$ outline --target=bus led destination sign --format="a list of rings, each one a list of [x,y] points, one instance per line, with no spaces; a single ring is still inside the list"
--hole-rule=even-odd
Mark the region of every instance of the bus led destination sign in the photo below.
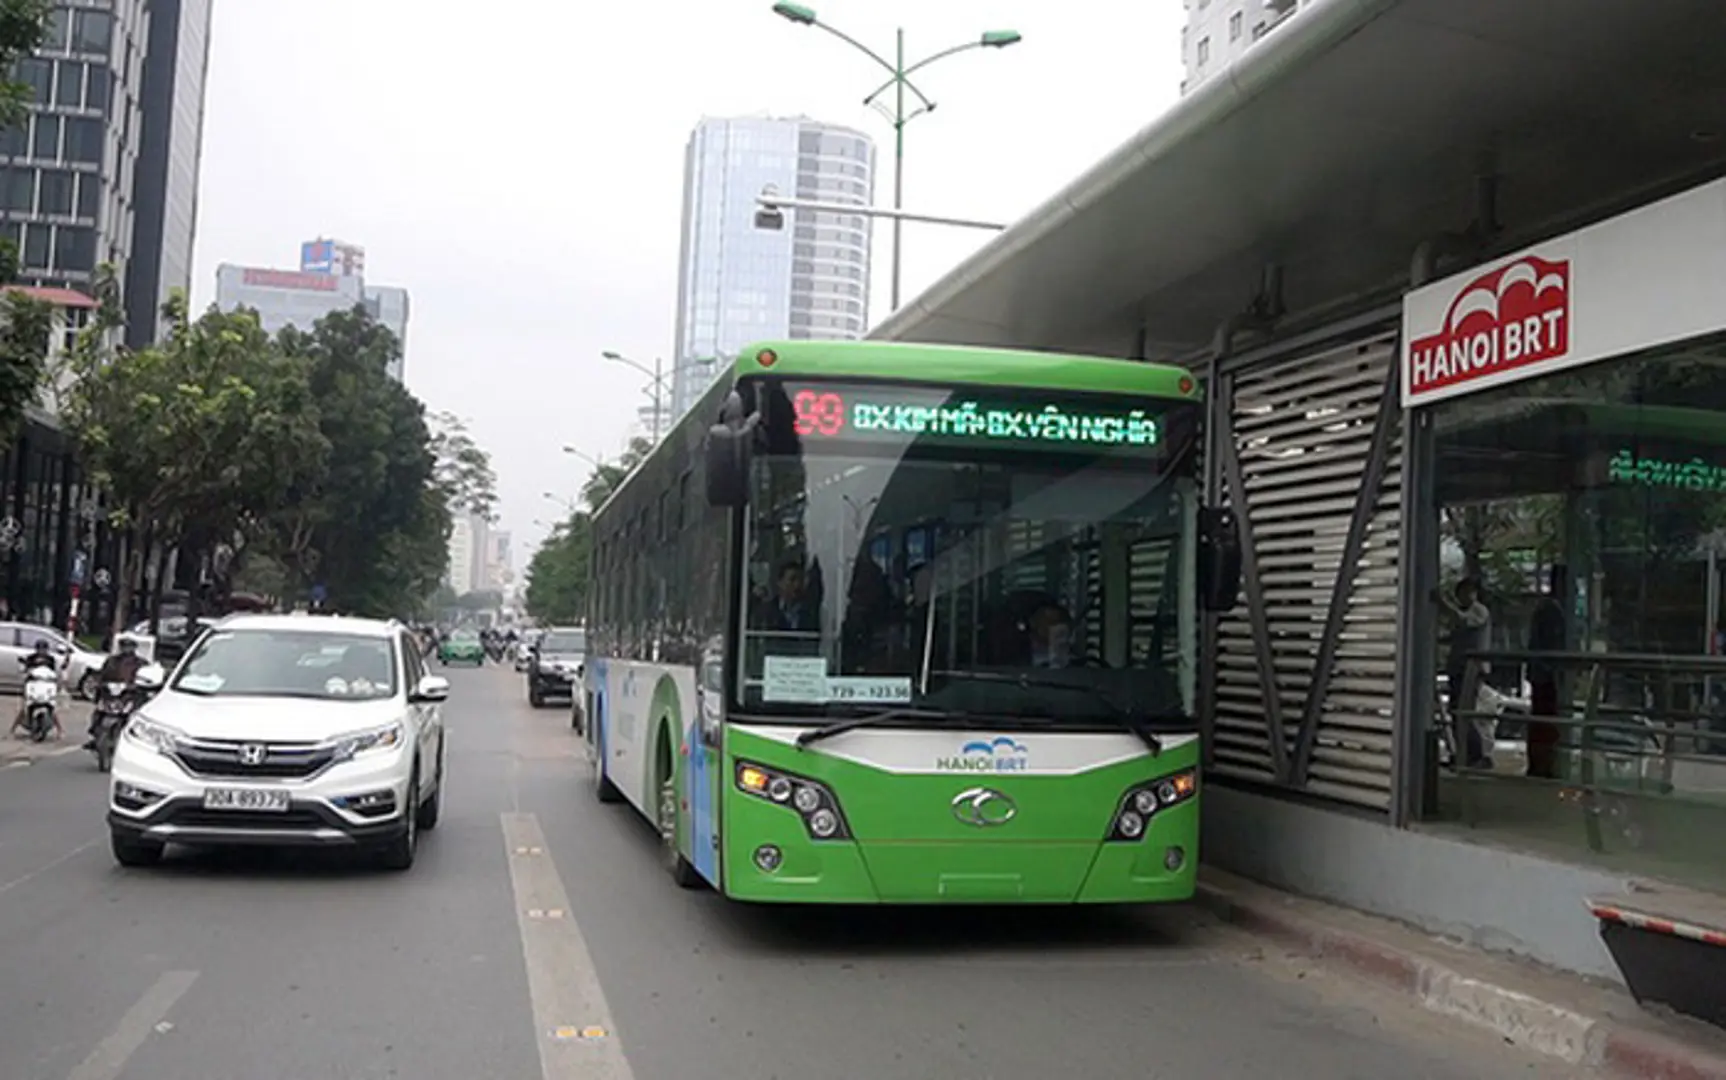
[[[1031,448],[1087,448],[1156,452],[1163,441],[1162,421],[1155,408],[1116,406],[1106,401],[1037,395],[975,394],[967,390],[878,387],[800,386],[786,387],[793,414],[792,426],[798,435],[813,440],[832,439],[859,442],[908,442],[916,438],[932,442]]]

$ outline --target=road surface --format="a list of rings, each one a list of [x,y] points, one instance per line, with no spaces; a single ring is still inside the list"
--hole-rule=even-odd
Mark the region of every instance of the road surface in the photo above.
[[[0,767],[0,1070],[2,1080],[734,1080],[877,1080],[1201,1077],[1438,1080],[1574,1076],[1479,1033],[1280,955],[1195,911],[756,910],[674,887],[657,862],[653,833],[625,807],[598,805],[566,709],[529,710],[519,675],[491,667],[451,672],[449,787],[441,827],[425,838],[416,868],[401,876],[328,855],[174,854],[158,869],[124,872],[111,861],[102,822],[104,783],[85,754],[65,753]]]

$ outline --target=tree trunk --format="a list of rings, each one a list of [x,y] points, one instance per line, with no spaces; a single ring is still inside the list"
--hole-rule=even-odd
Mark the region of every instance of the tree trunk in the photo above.
[[[120,538],[119,572],[115,578],[115,592],[113,604],[113,612],[107,646],[110,653],[118,651],[117,637],[129,629],[134,583],[142,571],[143,562],[142,553],[134,539],[132,530],[128,529]]]

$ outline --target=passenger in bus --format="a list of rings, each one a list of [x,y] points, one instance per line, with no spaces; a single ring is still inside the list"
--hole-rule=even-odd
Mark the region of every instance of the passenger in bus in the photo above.
[[[875,561],[865,555],[857,560],[852,572],[841,634],[842,670],[854,674],[884,673],[893,670],[888,648],[894,616],[892,590],[886,575]]]

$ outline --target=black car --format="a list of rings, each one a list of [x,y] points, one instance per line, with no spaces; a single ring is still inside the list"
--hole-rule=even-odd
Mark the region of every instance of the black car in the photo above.
[[[573,699],[583,671],[586,647],[585,630],[578,627],[548,629],[534,646],[527,669],[528,698],[531,705],[537,708],[554,699]]]

